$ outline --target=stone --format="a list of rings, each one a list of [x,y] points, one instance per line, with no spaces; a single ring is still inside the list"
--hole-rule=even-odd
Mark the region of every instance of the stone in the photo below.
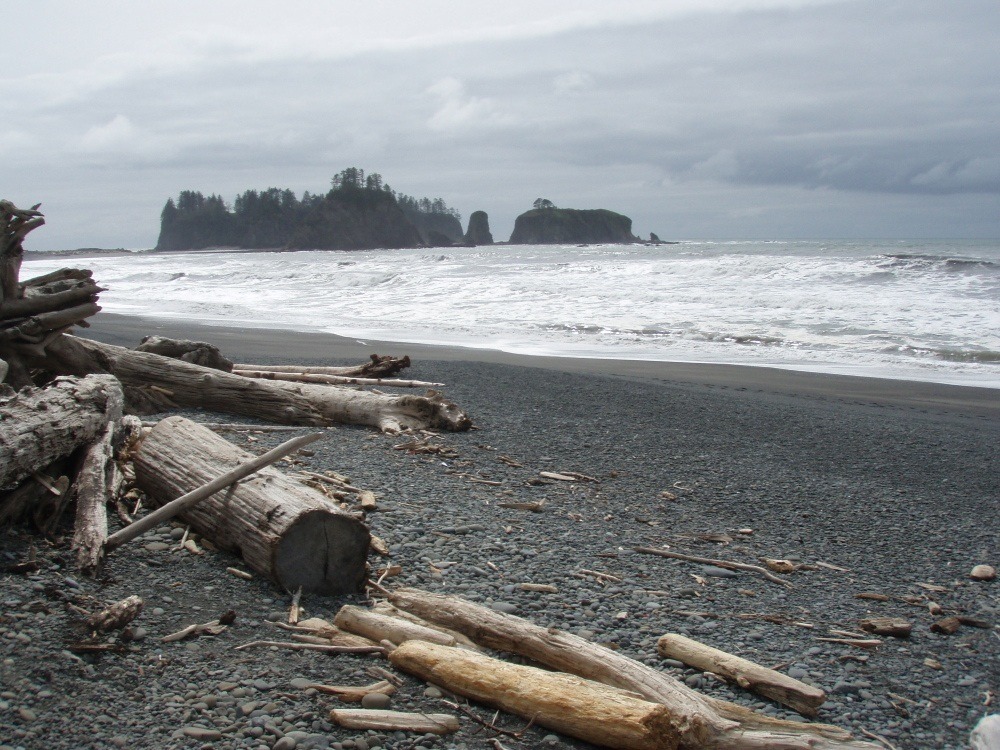
[[[996,569],[992,566],[984,564],[980,564],[975,566],[970,573],[970,579],[981,581],[990,581],[995,579],[997,574]]]
[[[181,729],[184,735],[195,739],[207,741],[217,740],[222,738],[222,733],[217,730],[196,726],[188,726]]]
[[[391,702],[390,696],[383,693],[373,692],[365,695],[361,701],[361,707],[368,709],[376,709],[380,710],[387,709]]]

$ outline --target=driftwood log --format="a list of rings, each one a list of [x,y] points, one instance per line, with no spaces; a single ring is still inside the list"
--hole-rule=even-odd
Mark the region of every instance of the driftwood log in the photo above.
[[[273,468],[265,468],[243,481],[204,500],[180,517],[219,547],[239,553],[252,569],[269,577],[289,591],[302,587],[305,592],[330,595],[356,591],[365,579],[370,534],[363,523],[331,503],[322,494],[288,478]],[[210,481],[254,457],[198,424],[180,417],[168,417],[153,428],[134,457],[137,483],[157,505],[163,504]]]
[[[394,666],[451,692],[523,717],[540,725],[603,747],[625,750],[674,750],[678,748],[709,748],[711,735],[707,727],[672,706],[650,702],[637,694],[564,673],[555,673],[534,667],[511,664],[477,653],[419,641],[408,641],[391,652],[388,657]]]
[[[218,347],[208,343],[185,340],[179,340],[156,336],[147,336],[141,341],[135,350],[154,353],[199,365],[228,372],[233,371],[233,363],[221,353]]]
[[[814,717],[826,698],[824,691],[776,671],[678,634],[666,634],[657,641],[657,651],[661,657],[676,659],[696,668],[717,674],[745,689],[751,690],[792,708],[805,716]]]
[[[732,703],[704,696],[671,677],[626,656],[563,631],[539,627],[521,618],[500,613],[458,598],[411,589],[400,589],[388,595],[391,603],[428,621],[463,633],[482,646],[525,656],[545,666],[633,692],[652,702],[669,706],[673,714],[686,716],[692,736],[705,736],[709,738],[703,745],[679,745],[730,750],[798,750],[871,749],[878,746],[853,740],[848,732],[837,727],[821,724],[805,724],[771,718]]]
[[[115,375],[125,387],[127,400],[135,410],[186,407],[196,407],[259,418],[284,424],[324,425],[342,423],[372,426],[386,432],[431,428],[459,431],[469,429],[472,421],[457,406],[439,396],[389,395],[340,387],[245,378],[240,376],[147,352],[140,352],[63,334],[46,351],[48,364],[54,363],[59,371],[77,374],[105,372]]]
[[[103,432],[109,420],[109,407],[121,399],[121,387],[114,378],[106,375],[92,375],[84,378],[58,378],[45,389],[30,388],[23,390],[0,408],[0,488],[17,482],[59,458],[67,456],[80,447],[94,442]]]
[[[279,373],[297,373],[378,379],[392,377],[411,365],[410,357],[406,356],[399,358],[386,355],[371,354],[369,362],[354,366],[307,366],[285,365],[263,365],[243,363],[238,363],[233,366],[233,370],[252,370]]]

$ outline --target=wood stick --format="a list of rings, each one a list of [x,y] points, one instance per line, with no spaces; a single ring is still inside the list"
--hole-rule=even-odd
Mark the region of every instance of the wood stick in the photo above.
[[[299,651],[318,651],[323,653],[340,654],[338,653],[357,654],[384,653],[385,649],[381,646],[350,646],[326,645],[306,643],[259,640],[233,647],[233,650],[243,650],[254,647],[273,647]]]
[[[781,673],[678,634],[666,634],[657,641],[657,651],[661,657],[679,660],[693,667],[719,675],[746,689],[759,693],[793,709],[805,716],[813,717],[826,699],[826,694],[821,689],[808,685]]]
[[[709,565],[732,570],[744,570],[757,573],[775,583],[791,588],[793,584],[771,573],[763,567],[750,564],[692,556],[652,547],[634,547],[635,551],[656,555],[669,558]]]
[[[311,383],[335,385],[374,385],[390,387],[411,388],[433,388],[444,387],[445,383],[440,383],[412,380],[372,378],[310,373],[298,371],[294,372],[284,372],[266,371],[258,369],[245,369],[234,367],[233,373],[244,377],[295,382]]]
[[[164,505],[109,537],[105,545],[106,554],[110,552],[147,531],[191,508],[208,497],[271,464],[300,448],[312,443],[324,437],[323,433],[314,433],[309,435],[300,436],[286,442],[258,457],[243,463],[220,477]]]
[[[422,714],[370,709],[333,709],[330,713],[331,718],[335,724],[352,729],[368,729],[398,731],[407,731],[417,733],[431,733],[441,735],[453,733],[459,730],[459,723],[457,717],[447,714]]]

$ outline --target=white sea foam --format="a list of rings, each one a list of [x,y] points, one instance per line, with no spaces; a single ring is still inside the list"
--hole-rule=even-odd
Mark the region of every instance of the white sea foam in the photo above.
[[[740,363],[1000,387],[1000,244],[983,242],[692,242],[660,246],[506,246],[425,250],[178,253],[91,257],[72,261],[91,270],[108,291],[100,298],[105,310],[121,313],[191,319],[218,324],[325,331],[365,338],[460,345],[531,354]],[[42,257],[26,261],[22,277],[65,266],[65,259]]]

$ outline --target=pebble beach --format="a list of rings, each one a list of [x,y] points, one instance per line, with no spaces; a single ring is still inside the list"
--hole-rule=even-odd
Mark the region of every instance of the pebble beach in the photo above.
[[[817,719],[891,748],[965,748],[972,727],[1000,701],[1000,583],[969,578],[974,565],[1000,565],[1000,394],[997,390],[717,365],[519,357],[481,350],[357,341],[323,334],[229,329],[101,314],[87,336],[131,347],[148,333],[215,343],[232,360],[257,363],[348,364],[378,354],[410,355],[414,365],[402,376],[447,384],[441,390],[472,417],[475,430],[429,438],[436,452],[415,454],[399,448],[405,439],[350,426],[335,427],[298,460],[307,471],[338,471],[379,498],[369,528],[389,545],[388,557],[372,557],[372,567],[401,566],[386,587],[411,586],[458,596],[599,642],[671,674],[698,690],[783,718],[800,719],[793,711],[655,653],[659,636],[676,632],[819,686],[829,695]],[[185,529],[172,523],[113,553],[98,580],[82,578],[71,568],[68,541],[49,543],[22,527],[0,529],[0,564],[4,569],[36,553],[40,569],[27,575],[4,573],[0,590],[0,748],[253,748],[257,750],[460,748],[492,750],[494,737],[510,748],[584,748],[590,746],[533,725],[516,737],[497,734],[463,717],[461,732],[443,737],[348,730],[330,725],[335,700],[305,685],[370,683],[377,657],[233,648],[249,641],[275,638],[291,597],[264,579],[242,580],[225,572],[241,561],[223,552],[194,555],[178,546]],[[76,656],[66,646],[81,636],[78,613],[133,594],[146,602],[125,652]],[[693,556],[756,564],[765,558],[790,561],[787,588],[755,574],[637,552],[636,547],[658,547]],[[879,615],[912,622],[912,634],[867,649],[832,640],[861,631],[859,621]],[[405,711],[447,712],[439,690],[407,676],[386,707]],[[219,635],[163,644],[163,635],[234,610],[237,622]],[[260,452],[296,434],[237,431],[225,435],[248,450]],[[302,599],[307,615],[332,619],[342,604],[367,602],[361,596]],[[947,614],[977,622],[946,635],[931,628]],[[245,422],[230,415],[184,412],[202,422]],[[496,725],[520,733],[526,721],[501,714]],[[494,711],[474,704],[470,709],[489,722]],[[577,481],[554,480],[541,473],[578,475]],[[524,590],[522,584],[546,584],[555,591]],[[504,505],[540,504],[538,513]]]

